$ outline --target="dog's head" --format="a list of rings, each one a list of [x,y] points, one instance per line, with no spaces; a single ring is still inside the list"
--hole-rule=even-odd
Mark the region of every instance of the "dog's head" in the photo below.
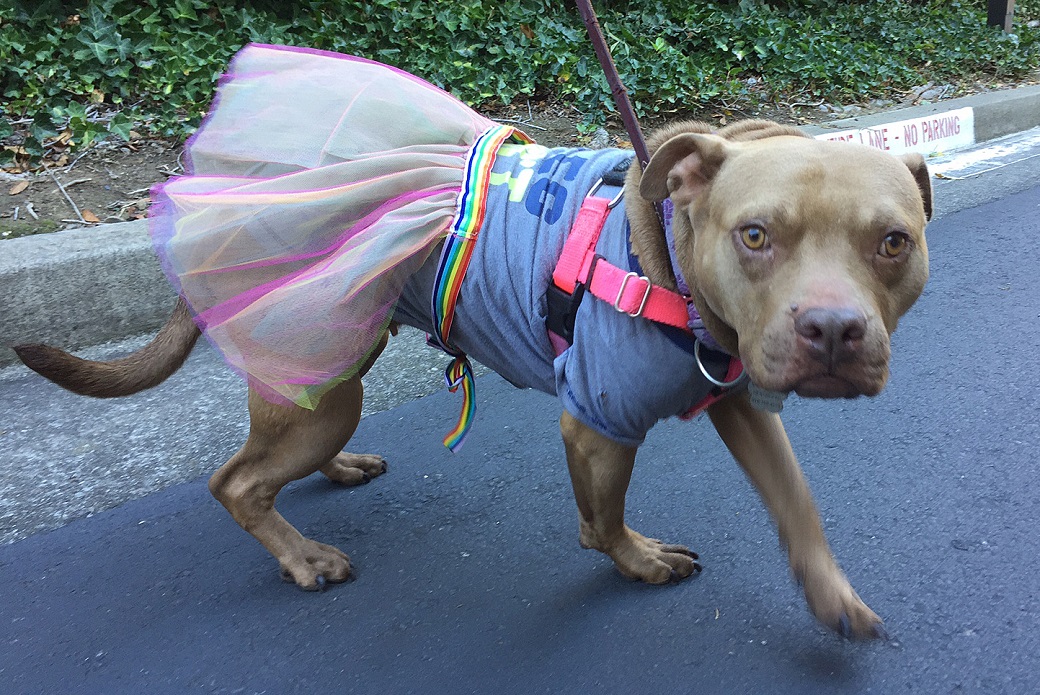
[[[917,154],[897,157],[860,145],[814,140],[759,121],[757,138],[754,125],[730,136],[688,131],[671,137],[657,147],[641,178],[639,192],[644,199],[655,202],[670,197],[674,205],[677,257],[706,325],[723,346],[741,358],[752,381],[761,388],[818,397],[850,397],[879,394],[888,378],[889,338],[899,319],[920,296],[929,273],[924,229],[931,214],[931,185],[924,159]]]

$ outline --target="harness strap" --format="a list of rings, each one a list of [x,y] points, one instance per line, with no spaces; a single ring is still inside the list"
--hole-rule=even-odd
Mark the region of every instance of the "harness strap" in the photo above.
[[[612,200],[595,194],[600,190],[597,186],[584,199],[566,240],[553,274],[553,285],[568,295],[575,295],[576,291],[588,292],[599,299],[611,303],[615,309],[636,318],[640,316],[656,322],[686,330],[689,319],[686,299],[678,293],[654,284],[645,276],[619,268],[595,253],[596,245],[609,213],[620,199],[620,193]]]
[[[641,317],[660,323],[685,330],[688,322],[687,303],[683,297],[672,291],[654,284],[645,276],[619,268],[600,257],[596,260],[590,280],[587,276],[581,281],[587,285],[587,291],[596,297],[612,304],[616,310],[626,313],[633,317]]]
[[[635,317],[642,316],[650,320],[686,330],[689,318],[686,299],[677,293],[654,284],[646,277],[617,267],[595,253],[595,248],[609,213],[620,200],[621,193],[611,200],[595,194],[600,190],[597,186],[585,197],[566,240],[553,274],[553,285],[569,295],[573,295],[579,286],[601,300],[611,303],[615,309]]]
[[[654,284],[647,277],[616,267],[594,251],[609,213],[621,199],[620,191],[611,201],[600,195],[602,180],[586,196],[568,236],[553,274],[553,281],[546,293],[548,310],[547,323],[548,337],[557,355],[565,351],[573,341],[575,319],[580,302],[586,292],[611,304],[617,311],[680,329],[692,335],[697,342],[702,341],[702,336],[693,330],[695,313],[690,300],[684,295]],[[692,418],[724,396],[743,379],[743,365],[738,358],[730,356],[726,375],[721,383],[709,377],[695,349],[694,354],[705,377],[715,385],[705,397],[679,417],[686,419]]]
[[[471,366],[466,355],[448,341],[457,300],[485,215],[491,173],[499,147],[507,141],[525,144],[534,142],[520,131],[508,126],[493,126],[476,139],[469,153],[462,185],[457,202],[457,212],[451,230],[444,242],[433,287],[431,311],[435,333],[427,335],[427,342],[441,349],[454,358],[445,371],[445,381],[450,392],[456,392],[461,385],[464,399],[461,415],[455,427],[442,441],[453,453],[463,444],[471,426],[475,412],[475,383]]]
[[[715,386],[706,396],[687,411],[679,415],[680,419],[685,420],[689,420],[695,417],[701,413],[714,403],[726,396],[743,374],[744,370],[742,363],[738,358],[731,357],[724,381],[732,384],[728,387]]]
[[[579,281],[584,282],[591,266],[597,241],[611,209],[610,202],[607,198],[590,195],[584,199],[577,216],[570,230],[553,274],[554,285],[568,293],[573,293]]]

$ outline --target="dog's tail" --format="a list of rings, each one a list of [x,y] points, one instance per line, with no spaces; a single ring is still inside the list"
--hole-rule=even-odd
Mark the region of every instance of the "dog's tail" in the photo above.
[[[59,349],[41,344],[21,345],[13,348],[26,366],[67,390],[83,395],[100,398],[109,398],[129,395],[158,385],[179,369],[187,358],[201,333],[192,318],[186,302],[180,298],[171,317],[156,336],[148,345],[126,357],[108,362],[84,360]]]

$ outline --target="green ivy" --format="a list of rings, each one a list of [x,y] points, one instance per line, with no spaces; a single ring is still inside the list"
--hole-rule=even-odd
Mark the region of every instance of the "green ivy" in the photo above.
[[[68,131],[78,147],[110,134],[129,138],[130,129],[183,138],[197,126],[212,97],[215,83],[232,55],[248,41],[300,45],[355,54],[401,67],[445,88],[474,106],[492,107],[531,97],[565,99],[596,124],[614,109],[607,86],[573,3],[554,0],[296,0],[77,0],[0,0],[0,138],[10,138],[20,121],[25,154],[39,156],[48,140]],[[912,2],[905,0],[794,0],[771,2],[764,0],[601,0],[596,7],[622,77],[641,116],[665,116],[716,103],[807,100],[856,101],[892,95],[926,81],[955,81],[980,76],[1012,79],[1040,66],[1040,31],[1019,22],[1013,35],[986,26],[983,0]],[[1039,0],[1019,0],[1020,16],[1036,16]]]

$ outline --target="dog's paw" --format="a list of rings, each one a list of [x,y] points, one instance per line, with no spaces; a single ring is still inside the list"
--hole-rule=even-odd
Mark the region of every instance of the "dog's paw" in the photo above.
[[[356,454],[341,452],[328,463],[321,467],[320,471],[332,481],[347,486],[355,486],[367,483],[374,478],[387,472],[387,461],[378,455]]]
[[[832,570],[820,570],[807,572],[803,580],[803,587],[810,610],[819,621],[844,638],[852,640],[887,639],[888,635],[882,625],[882,621],[861,599],[840,570],[835,565]]]
[[[303,539],[302,544],[292,550],[291,557],[280,561],[280,571],[282,579],[287,582],[293,582],[302,589],[309,591],[323,591],[327,583],[341,583],[351,578],[352,570],[348,556],[337,548],[308,539]]]
[[[665,543],[659,540],[646,537],[626,527],[622,538],[605,551],[614,561],[619,571],[628,578],[642,581],[652,584],[662,584],[679,581],[701,571],[702,567],[697,561],[698,555],[685,546]]]

